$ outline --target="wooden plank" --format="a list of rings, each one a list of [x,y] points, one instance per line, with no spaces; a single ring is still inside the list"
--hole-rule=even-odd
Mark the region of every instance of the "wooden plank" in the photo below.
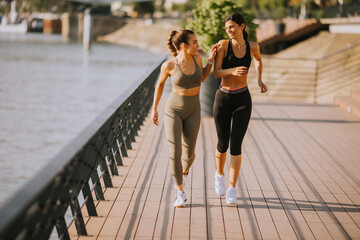
[[[160,133],[159,128],[149,123],[148,119],[138,137],[139,144],[135,145],[130,157],[124,159],[126,167],[119,167],[120,176],[114,176],[115,188],[108,188],[105,192],[106,201],[96,201],[98,213],[103,217],[85,218],[88,227],[97,239],[121,239],[125,238],[148,239],[202,239],[206,238],[217,239],[336,239],[360,238],[359,224],[360,220],[359,210],[360,198],[358,157],[360,137],[353,133],[360,128],[360,123],[328,123],[275,120],[280,118],[289,119],[318,119],[349,120],[348,115],[339,115],[338,109],[324,106],[254,105],[253,116],[273,118],[274,120],[251,120],[248,132],[244,139],[242,165],[237,186],[238,207],[231,207],[226,204],[225,198],[217,196],[214,190],[215,152],[217,139],[213,118],[203,118],[196,148],[196,158],[189,175],[189,184],[185,189],[188,199],[186,208],[174,209],[173,205],[175,192],[174,185],[169,169],[167,143],[165,133]],[[229,156],[228,154],[225,168],[226,182],[228,182]],[[93,237],[81,237],[78,239],[90,239]]]
[[[203,148],[206,152],[207,159],[205,159],[206,163],[206,168],[204,168],[206,173],[206,200],[207,204],[208,238],[213,239],[222,239],[226,238],[224,222],[222,210],[222,205],[221,198],[216,195],[214,188],[214,176],[216,168],[215,167],[214,129],[214,124],[213,119],[207,118],[203,120],[201,136],[204,144]]]

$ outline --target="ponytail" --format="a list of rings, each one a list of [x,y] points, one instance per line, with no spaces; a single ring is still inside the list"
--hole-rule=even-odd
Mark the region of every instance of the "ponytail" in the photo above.
[[[167,45],[173,56],[176,57],[177,55],[177,49],[176,49],[172,39],[177,33],[177,31],[176,30],[172,30],[169,35]]]
[[[184,43],[188,45],[189,35],[194,34],[194,32],[190,30],[180,30],[178,33],[176,30],[172,30],[169,35],[167,45],[173,56],[176,57],[177,55],[177,51],[179,51],[181,47],[180,46],[181,43]]]
[[[247,32],[244,27],[243,32],[243,37],[246,42],[248,39],[249,34]]]

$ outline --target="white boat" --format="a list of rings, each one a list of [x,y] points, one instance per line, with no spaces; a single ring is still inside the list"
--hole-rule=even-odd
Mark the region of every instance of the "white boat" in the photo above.
[[[26,33],[28,29],[27,23],[26,19],[19,24],[3,24],[5,23],[0,24],[0,32],[11,33]]]

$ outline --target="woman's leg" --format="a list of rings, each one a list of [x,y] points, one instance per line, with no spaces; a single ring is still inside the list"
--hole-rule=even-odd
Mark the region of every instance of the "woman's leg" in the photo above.
[[[224,175],[224,168],[226,160],[226,152],[222,153],[217,150],[216,151],[216,163],[217,171],[219,175]]]
[[[229,105],[230,101],[230,97],[228,94],[224,93],[219,89],[216,93],[214,102],[213,113],[218,139],[216,154],[216,161],[217,171],[219,175],[224,175],[224,167],[226,159],[226,152],[228,148],[230,135],[231,121],[232,113],[231,109]]]
[[[165,130],[167,137],[169,145],[171,173],[173,177],[175,183],[179,190],[183,191],[182,180],[182,169],[183,169],[181,161],[181,156],[182,152],[181,145],[182,123],[182,119],[177,115],[175,111],[171,111],[167,109],[164,115],[164,122]]]
[[[220,90],[219,89],[216,93],[214,102],[213,113],[217,134],[218,140],[216,154],[216,163],[217,169],[215,173],[215,191],[219,196],[223,196],[226,191],[225,182],[224,169],[226,158],[226,154],[229,144],[230,133],[231,119],[232,113],[230,103],[231,105],[231,100],[229,94],[225,93]]]
[[[195,148],[198,134],[200,125],[201,118],[200,103],[196,102],[192,104],[197,104],[195,108],[188,118],[183,121],[183,151],[184,155],[183,164],[183,174],[187,174],[195,159]]]
[[[230,163],[229,174],[229,187],[233,187],[235,188],[239,173],[241,165],[241,155],[231,155]]]
[[[233,114],[233,121],[231,133],[230,146],[231,159],[230,163],[229,178],[229,185],[235,188],[239,173],[241,165],[241,150],[243,139],[247,130],[251,115],[252,108],[251,97],[248,92],[245,92],[240,95],[242,97],[238,99],[238,102],[244,103],[241,105],[239,105]]]

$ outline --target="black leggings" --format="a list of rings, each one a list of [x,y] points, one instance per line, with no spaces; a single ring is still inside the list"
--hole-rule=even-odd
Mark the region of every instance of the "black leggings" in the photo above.
[[[247,130],[248,124],[250,119],[252,108],[252,102],[250,93],[246,87],[240,92],[234,93],[231,91],[225,92],[221,89],[217,90],[214,103],[213,110],[213,114],[215,122],[217,132],[218,140],[217,149],[220,153],[224,153],[227,151],[229,144],[229,138],[230,140],[230,155],[241,155],[241,147],[243,139]],[[232,128],[230,132],[231,123],[232,119]]]

